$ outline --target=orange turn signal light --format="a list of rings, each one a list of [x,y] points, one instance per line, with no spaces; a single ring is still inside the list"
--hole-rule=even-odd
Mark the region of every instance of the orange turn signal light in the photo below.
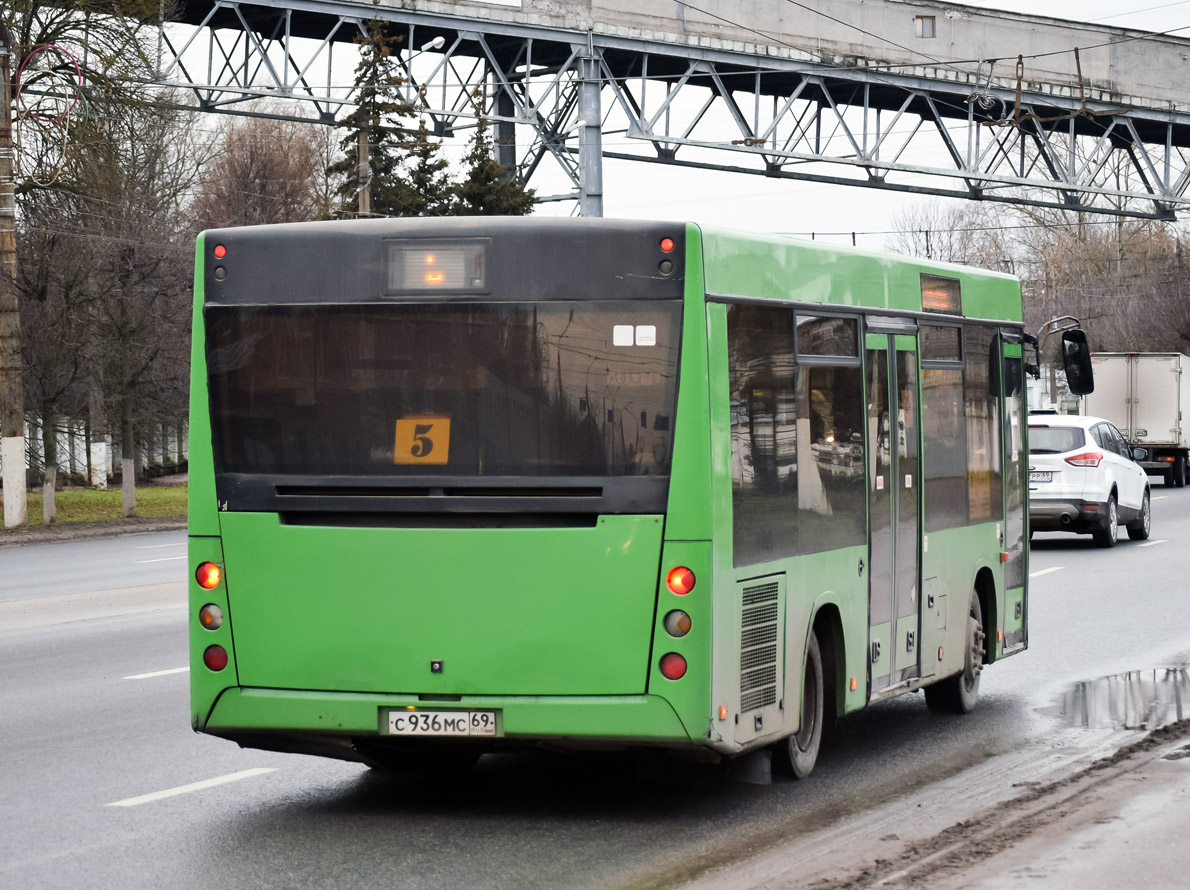
[[[201,625],[208,630],[217,630],[222,626],[223,620],[223,614],[221,608],[217,605],[212,603],[208,603],[201,608],[199,612],[199,620]]]

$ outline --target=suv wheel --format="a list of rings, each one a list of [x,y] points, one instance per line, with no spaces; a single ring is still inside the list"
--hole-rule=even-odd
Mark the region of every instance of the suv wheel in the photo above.
[[[1151,513],[1150,492],[1146,488],[1142,502],[1140,516],[1126,526],[1129,537],[1133,540],[1144,540],[1149,538],[1151,527]]]
[[[1116,497],[1114,491],[1109,497],[1106,507],[1105,525],[1093,531],[1093,538],[1096,545],[1103,548],[1109,548],[1114,546],[1118,539],[1119,530],[1118,523],[1118,511]]]

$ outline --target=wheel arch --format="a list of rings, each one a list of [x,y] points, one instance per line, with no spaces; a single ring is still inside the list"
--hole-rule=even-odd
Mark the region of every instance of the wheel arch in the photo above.
[[[985,635],[984,648],[985,663],[989,664],[995,660],[1000,619],[998,603],[998,593],[994,575],[989,567],[985,566],[978,570],[974,583],[974,590],[979,600],[982,614]]]
[[[845,640],[841,615],[837,605],[831,601],[821,605],[814,614],[811,629],[817,638],[822,662],[824,694],[826,698],[824,712],[836,716],[842,716],[846,695],[846,656]]]

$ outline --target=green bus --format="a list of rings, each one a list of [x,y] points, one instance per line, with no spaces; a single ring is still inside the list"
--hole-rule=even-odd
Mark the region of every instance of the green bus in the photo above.
[[[254,748],[319,754],[397,768],[527,744],[582,749],[672,748],[712,760],[763,750],[782,752],[798,778],[814,768],[824,722],[922,687],[930,709],[963,713],[974,707],[983,667],[1028,647],[1025,357],[1019,281],[1004,274],[767,235],[753,235],[684,223],[596,220],[458,218],[305,223],[205,231],[197,240],[192,366],[189,542],[192,727]]]

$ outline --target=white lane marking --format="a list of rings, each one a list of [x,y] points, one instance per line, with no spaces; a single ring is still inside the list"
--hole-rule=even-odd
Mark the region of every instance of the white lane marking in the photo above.
[[[1034,578],[1049,574],[1063,569],[1065,567],[1052,567],[1040,570],[1035,572],[1031,572],[1029,576],[1030,578]]]
[[[177,668],[126,676],[121,679],[128,680],[138,680],[152,678],[186,672],[191,669],[188,667]]]
[[[148,545],[138,546],[134,549],[159,549],[171,547],[185,546],[187,542],[183,541],[168,544],[156,545]]]
[[[1152,498],[1152,500],[1161,500],[1166,498],[1168,496],[1157,496]]]
[[[177,556],[175,557],[170,557],[135,561],[135,564],[145,564],[166,561],[184,560],[188,558],[187,556]]]
[[[1137,546],[1144,547],[1153,546],[1159,544],[1168,542],[1168,539],[1159,539],[1161,540],[1150,541],[1143,544]]]
[[[277,771],[277,768],[254,768],[202,781],[105,804],[112,807],[130,807],[157,801],[163,799],[209,788]]]

